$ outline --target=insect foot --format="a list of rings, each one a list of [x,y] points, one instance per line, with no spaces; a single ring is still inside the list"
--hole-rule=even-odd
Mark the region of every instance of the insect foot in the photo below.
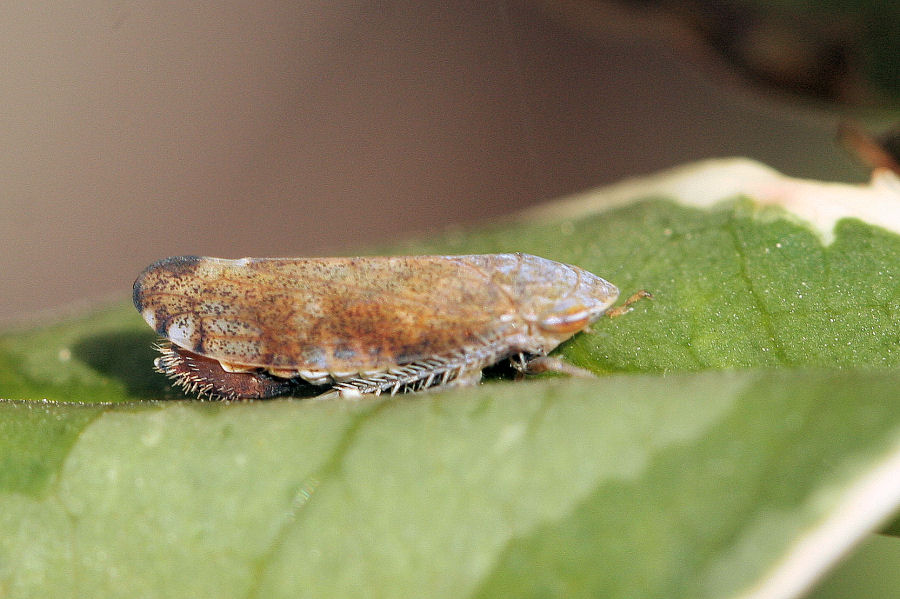
[[[134,282],[133,302],[145,320],[164,339],[155,366],[187,392],[210,398],[265,398],[291,393],[305,384],[331,386],[331,394],[343,397],[391,394],[479,382],[483,368],[514,356],[541,357],[603,316],[618,299],[619,290],[609,282],[580,268],[531,255],[517,253],[480,255],[322,258],[246,258],[235,260],[190,256],[167,258],[148,267]]]

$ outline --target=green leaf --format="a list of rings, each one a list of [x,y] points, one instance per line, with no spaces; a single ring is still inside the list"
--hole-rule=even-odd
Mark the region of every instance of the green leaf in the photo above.
[[[900,569],[896,568],[900,560],[900,539],[881,535],[871,535],[854,555],[828,575],[810,595],[809,599],[845,599],[849,597],[882,598],[895,597],[900,586]]]
[[[597,197],[614,200],[599,210],[584,198],[551,207],[542,217],[391,248],[396,252],[529,252],[582,266],[616,283],[626,295],[645,288],[654,294],[623,317],[601,321],[560,348],[561,356],[600,375],[597,380],[575,381],[546,377],[520,383],[494,368],[481,388],[355,402],[294,400],[226,404],[184,401],[151,369],[154,335],[128,304],[42,328],[0,336],[0,409],[0,596],[288,596],[481,596],[728,597],[756,591],[760,597],[794,597],[898,505],[900,478],[900,236],[884,223],[845,218],[832,230],[776,207],[756,192],[689,207],[679,195],[685,180],[698,181],[691,198],[702,197],[722,173],[706,165],[638,188],[602,190]]]
[[[900,443],[900,413],[895,406],[900,374],[808,373],[784,371],[683,375],[679,377],[618,376],[599,381],[552,381],[506,385],[399,400],[298,402],[282,401],[224,405],[192,402],[157,403],[143,409],[107,407],[81,433],[52,481],[35,494],[19,487],[0,494],[0,577],[9,596],[117,596],[125,588],[140,589],[145,596],[347,596],[366,589],[376,596],[614,596],[726,597],[753,584],[794,541],[828,516],[860,473]],[[0,404],[4,421],[33,407],[15,402]]]

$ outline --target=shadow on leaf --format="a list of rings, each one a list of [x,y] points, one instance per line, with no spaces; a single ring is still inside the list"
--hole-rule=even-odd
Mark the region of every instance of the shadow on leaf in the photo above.
[[[166,378],[153,370],[153,361],[159,354],[154,348],[154,343],[157,338],[152,332],[123,332],[106,333],[85,337],[72,348],[74,357],[106,376],[121,381],[129,394],[136,399],[158,399],[171,394],[171,390]]]

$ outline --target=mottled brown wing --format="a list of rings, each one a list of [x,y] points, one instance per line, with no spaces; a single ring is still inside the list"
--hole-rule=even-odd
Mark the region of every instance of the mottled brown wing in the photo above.
[[[229,260],[194,257],[169,258],[152,265],[139,276],[134,285],[134,304],[153,328],[176,344],[204,356],[238,365],[310,371],[353,372],[384,369],[392,365],[445,355],[495,339],[518,325],[515,306],[499,287],[491,283],[483,261],[468,264],[464,257],[419,256],[415,257],[387,257]]]

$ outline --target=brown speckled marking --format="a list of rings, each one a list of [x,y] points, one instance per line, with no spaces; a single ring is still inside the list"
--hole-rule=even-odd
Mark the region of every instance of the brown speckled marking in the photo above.
[[[335,393],[349,395],[414,390],[448,383],[465,384],[477,383],[482,368],[510,356],[522,354],[542,356],[601,316],[618,298],[618,288],[580,268],[524,254],[491,255],[229,260],[188,256],[163,259],[147,268],[134,283],[134,304],[151,326],[170,342],[156,366],[188,389],[214,397],[266,397],[291,391],[290,379],[303,379],[316,384],[335,384]]]

